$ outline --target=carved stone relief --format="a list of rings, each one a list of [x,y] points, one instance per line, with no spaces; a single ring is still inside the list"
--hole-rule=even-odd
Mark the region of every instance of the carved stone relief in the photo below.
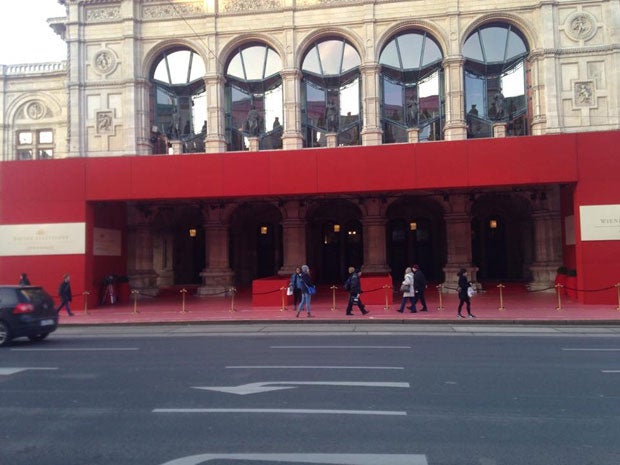
[[[591,107],[595,105],[594,85],[593,81],[579,81],[574,83],[574,103],[575,107]]]
[[[120,19],[120,7],[109,7],[107,8],[91,8],[87,9],[86,14],[86,22],[102,22]]]
[[[38,101],[33,101],[27,105],[25,113],[27,117],[33,120],[38,120],[44,117],[47,111],[46,107],[42,102]]]
[[[174,17],[199,16],[204,14],[205,12],[204,2],[197,3],[188,2],[184,3],[174,3],[150,6],[143,6],[142,13],[142,17],[145,19],[158,19]]]
[[[223,11],[228,12],[240,12],[255,11],[274,10],[282,8],[282,0],[256,0],[253,2],[249,2],[246,0],[225,0],[223,7]]]
[[[115,54],[110,50],[106,49],[102,49],[95,54],[93,58],[93,64],[95,69],[99,74],[106,75],[112,73],[116,68],[117,64],[117,60]]]
[[[585,41],[591,39],[595,34],[597,29],[596,26],[596,20],[592,14],[584,11],[580,11],[571,14],[567,17],[564,28],[565,31],[570,38],[574,40],[581,40]]]
[[[96,113],[96,126],[97,134],[109,134],[113,132],[113,111],[101,111]]]

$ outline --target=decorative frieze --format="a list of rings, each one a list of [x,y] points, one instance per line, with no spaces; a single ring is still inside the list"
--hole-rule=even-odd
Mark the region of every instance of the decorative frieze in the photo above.
[[[177,17],[200,16],[205,14],[204,2],[197,2],[171,3],[157,5],[143,6],[142,11],[142,16],[144,20],[163,19]]]
[[[253,11],[259,11],[278,10],[283,8],[283,4],[282,0],[256,0],[253,2],[249,2],[246,0],[224,0],[222,7],[222,11],[228,13],[235,13]]]
[[[116,7],[94,8],[90,8],[86,10],[86,22],[93,23],[100,22],[104,22],[116,20],[120,19],[120,7]]]

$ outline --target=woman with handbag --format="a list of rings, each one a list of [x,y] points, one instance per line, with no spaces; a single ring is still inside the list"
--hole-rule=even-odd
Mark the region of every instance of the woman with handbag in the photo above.
[[[301,292],[301,300],[298,307],[296,317],[300,317],[299,316],[302,310],[305,306],[306,311],[309,318],[314,317],[311,313],[311,295],[315,293],[315,288],[312,284],[311,280],[309,267],[306,265],[301,266],[301,275],[299,280]]]
[[[403,313],[407,300],[411,301],[410,302],[410,306],[408,308],[412,313],[416,313],[415,304],[414,276],[414,275],[411,267],[407,267],[405,271],[404,279],[401,285],[401,292],[403,292],[403,295],[400,308],[399,308],[398,312]]]
[[[457,317],[460,318],[465,318],[461,313],[463,304],[466,304],[467,314],[468,312],[468,318],[476,318],[471,312],[471,303],[469,294],[468,290],[472,285],[467,278],[467,270],[462,267],[458,274],[458,287],[459,303]]]

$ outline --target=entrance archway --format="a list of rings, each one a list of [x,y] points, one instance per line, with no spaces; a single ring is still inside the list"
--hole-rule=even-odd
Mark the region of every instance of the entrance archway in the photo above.
[[[531,213],[531,204],[527,199],[515,193],[496,193],[481,195],[472,207],[472,261],[474,266],[478,267],[477,277],[479,281],[490,280],[526,281],[531,279],[529,269],[532,262],[534,234]]]
[[[428,280],[441,281],[443,277],[442,268],[446,261],[446,245],[445,225],[443,219],[443,210],[439,204],[430,198],[408,196],[397,200],[390,205],[387,212],[388,223],[386,239],[388,263],[391,269],[394,282],[400,282],[406,267],[418,264],[425,274]]]
[[[347,269],[350,265],[359,268],[363,265],[363,229],[360,221],[361,213],[357,205],[349,201],[340,199],[322,201],[308,212],[308,258],[309,264],[314,266],[313,277],[317,282],[333,284],[340,284],[346,279]]]

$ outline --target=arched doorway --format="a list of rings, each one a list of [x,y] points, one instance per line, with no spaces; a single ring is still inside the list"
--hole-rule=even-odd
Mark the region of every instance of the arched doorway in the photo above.
[[[276,275],[282,264],[282,233],[281,222],[282,218],[280,210],[275,206],[267,202],[248,202],[240,206],[232,213],[230,223],[230,231],[229,252],[231,267],[235,273],[235,284],[240,285],[248,285],[255,279]]]
[[[313,278],[320,283],[339,284],[345,280],[348,266],[359,268],[363,265],[363,229],[360,221],[361,215],[360,209],[352,202],[340,199],[334,200],[325,200],[309,210],[307,219],[308,227],[308,263],[313,269]]]
[[[496,194],[498,193],[484,195],[477,199],[472,208],[472,261],[474,266],[478,267],[477,280],[527,281],[531,278],[529,270],[533,257],[533,243],[534,239],[533,224],[531,216],[531,207],[529,201],[520,195],[514,193]]]
[[[428,280],[441,281],[443,277],[442,268],[446,261],[446,252],[445,225],[443,221],[443,209],[436,202],[429,198],[419,197],[403,197],[390,205],[387,212],[388,223],[386,239],[388,263],[391,269],[394,282],[400,282],[406,267],[418,264],[424,273]]]

